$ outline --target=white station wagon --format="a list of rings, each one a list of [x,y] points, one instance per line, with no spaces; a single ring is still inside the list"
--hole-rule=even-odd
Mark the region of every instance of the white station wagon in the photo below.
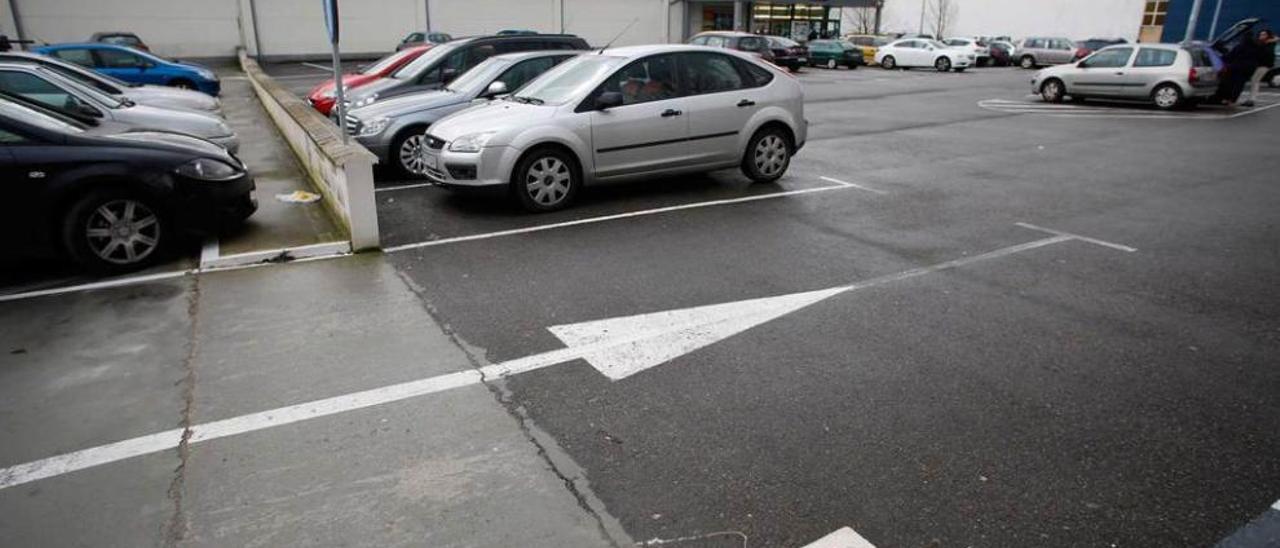
[[[510,193],[529,211],[548,211],[566,207],[584,185],[738,167],[755,182],[777,181],[788,168],[791,156],[805,143],[807,134],[801,83],[775,67],[730,50],[696,46],[666,45],[615,48],[581,55],[550,70],[505,99],[482,104],[444,118],[430,128],[422,152],[428,178],[441,187],[460,190],[493,190]]]

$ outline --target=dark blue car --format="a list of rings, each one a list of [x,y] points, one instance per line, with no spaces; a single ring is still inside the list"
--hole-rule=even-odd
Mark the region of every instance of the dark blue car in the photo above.
[[[33,48],[35,52],[56,57],[66,61],[81,65],[130,83],[160,85],[197,90],[216,97],[220,92],[220,82],[217,76],[211,69],[197,64],[168,60],[147,52],[119,45],[98,43],[81,43],[77,44],[62,44]]]

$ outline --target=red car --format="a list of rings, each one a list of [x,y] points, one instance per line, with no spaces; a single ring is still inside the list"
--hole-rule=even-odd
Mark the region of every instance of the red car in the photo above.
[[[358,73],[350,74],[344,74],[342,78],[345,90],[350,90],[386,77],[432,48],[432,44],[408,48],[385,57],[369,65]],[[336,103],[336,91],[333,80],[329,79],[314,87],[308,95],[308,101],[313,107],[324,115],[328,116]]]

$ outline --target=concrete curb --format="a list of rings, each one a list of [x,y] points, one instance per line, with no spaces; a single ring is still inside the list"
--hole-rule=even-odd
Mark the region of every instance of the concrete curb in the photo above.
[[[241,49],[238,54],[240,64],[262,104],[297,157],[299,162],[322,195],[326,205],[349,236],[352,250],[359,251],[378,248],[380,244],[372,168],[377,159],[370,151],[356,144],[344,144],[338,128],[299,97],[295,96],[264,72],[256,62]]]

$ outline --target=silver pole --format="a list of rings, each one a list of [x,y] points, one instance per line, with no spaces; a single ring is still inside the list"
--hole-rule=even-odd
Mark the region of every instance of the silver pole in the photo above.
[[[1213,18],[1207,40],[1211,41],[1215,38],[1221,10],[1223,4],[1223,0],[1218,0],[1215,9]]]
[[[338,41],[332,42],[332,60],[336,94],[335,94],[338,117],[338,123],[343,143],[347,144],[349,140],[347,129],[347,124],[344,87],[342,80],[341,62],[340,58]]]
[[[1189,41],[1193,40],[1195,32],[1203,2],[1203,0],[1194,0],[1189,18],[1188,24],[1184,38],[1184,41]]]
[[[921,0],[921,10],[919,26],[918,34],[924,34],[924,26],[926,11],[926,4],[927,0]]]

